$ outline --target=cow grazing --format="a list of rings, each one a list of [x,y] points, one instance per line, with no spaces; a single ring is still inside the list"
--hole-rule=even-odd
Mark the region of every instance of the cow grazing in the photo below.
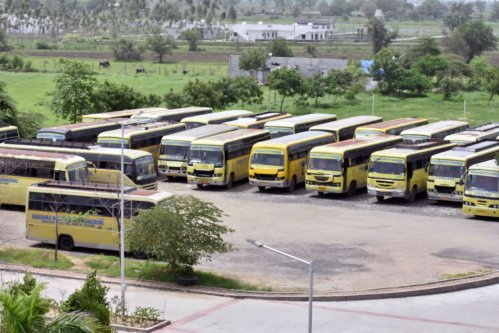
[[[100,61],[99,62],[99,68],[109,68],[111,65],[109,61],[107,60],[102,60]]]
[[[183,69],[182,72],[185,76],[187,74],[190,72],[186,69]]]
[[[136,74],[143,73],[145,73],[145,69],[144,66],[140,65],[142,66],[137,67],[136,70]]]

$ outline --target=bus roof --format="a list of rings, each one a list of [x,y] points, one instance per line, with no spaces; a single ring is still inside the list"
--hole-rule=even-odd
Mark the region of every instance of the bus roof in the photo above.
[[[320,120],[325,119],[323,120],[332,119],[330,120],[336,119],[336,115],[332,114],[316,113],[312,113],[314,114],[309,114],[291,117],[279,120],[271,121],[267,122],[265,126],[280,127],[290,127],[294,126],[298,124],[304,123],[315,120]]]
[[[154,122],[156,123],[151,123],[139,125],[133,125],[129,126],[124,129],[124,138],[128,138],[134,134],[146,131],[152,131],[161,130],[165,128],[172,128],[181,127],[185,128],[185,125],[177,122]],[[114,130],[106,131],[99,134],[97,138],[106,137],[112,137],[121,138],[122,132],[121,134],[121,129],[116,129]]]
[[[372,156],[377,156],[396,157],[405,158],[412,155],[416,155],[423,152],[441,148],[451,148],[455,146],[455,145],[447,141],[439,140],[437,141],[431,140],[426,142],[414,144],[401,144],[396,146],[396,147],[378,151],[373,153]]]
[[[328,153],[333,152],[342,153],[349,150],[358,148],[367,147],[378,143],[389,142],[398,143],[402,141],[401,137],[399,136],[384,134],[377,136],[370,136],[363,138],[358,138],[341,141],[319,146],[312,148],[312,152],[321,152]]]
[[[420,122],[427,121],[427,119],[421,118],[397,118],[399,119],[394,119],[390,120],[363,126],[358,128],[359,129],[387,129],[399,126],[400,125],[414,123]]]
[[[300,143],[309,140],[317,138],[332,137],[331,133],[319,131],[306,131],[295,134],[288,135],[268,140],[257,143],[255,146],[257,145],[260,147],[273,147],[277,146],[286,147],[290,145]]]
[[[120,122],[130,121],[126,118],[116,118],[111,121],[100,120],[89,122],[85,122],[56,126],[47,128],[43,128],[38,131],[38,133],[59,133],[64,134],[70,131],[77,129],[84,129],[102,126],[113,126],[111,125],[119,126]]]
[[[117,118],[121,117],[125,118],[130,117],[134,115],[142,112],[146,112],[146,110],[152,109],[156,109],[154,108],[140,108],[138,109],[130,109],[115,111],[106,112],[90,114],[83,115],[82,119],[83,118],[92,119],[98,119]]]
[[[266,112],[258,113],[257,114],[246,116],[241,117],[235,120],[229,121],[223,124],[230,125],[243,127],[249,125],[256,123],[264,123],[269,121],[287,118],[291,117],[292,115],[285,112],[281,112],[270,111]]]
[[[309,130],[338,130],[345,127],[354,126],[358,124],[364,124],[367,122],[373,122],[373,123],[377,121],[381,122],[383,117],[371,116],[355,116],[339,120],[329,122],[313,126]]]
[[[259,129],[239,129],[224,133],[203,138],[194,141],[193,144],[206,145],[212,145],[223,144],[248,137],[253,137],[251,136],[258,135],[268,133],[268,131]]]
[[[497,160],[493,159],[487,161],[475,164],[469,167],[469,171],[480,170],[492,171],[498,173],[499,173],[499,166],[496,161]]]
[[[179,132],[163,136],[162,140],[183,141],[192,141],[197,139],[215,135],[231,131],[238,129],[237,127],[219,124],[209,124],[203,126],[184,131]]]
[[[160,116],[171,114],[178,114],[189,113],[195,111],[201,111],[205,110],[208,111],[212,111],[212,108],[206,107],[187,107],[183,108],[177,108],[173,109],[161,108],[152,108],[144,109],[143,113],[137,114],[131,117],[133,119],[153,119]]]
[[[494,136],[499,135],[499,127],[492,127],[486,131],[477,130],[475,129],[471,129],[457,133],[451,134],[445,137],[445,140],[459,142],[474,142],[478,139],[483,138],[489,139],[493,139]]]
[[[429,135],[436,132],[454,128],[462,126],[467,126],[469,122],[460,121],[447,120],[443,121],[440,121],[416,127],[402,131],[401,134],[402,136],[407,135],[424,135],[428,134]]]
[[[498,129],[499,127],[499,122],[491,122],[493,123],[489,123],[472,128],[469,130],[478,131],[482,131],[486,132],[494,129]]]
[[[11,125],[4,124],[0,125],[0,130],[4,130],[2,131],[9,130],[15,130],[19,129],[17,127],[12,125]]]
[[[203,120],[207,120],[205,121],[220,119],[226,117],[239,116],[243,116],[253,114],[253,112],[245,110],[226,110],[228,111],[223,111],[211,113],[204,114],[195,116],[187,117],[181,120],[181,122],[198,121]]]
[[[0,156],[5,157],[30,157],[35,159],[55,161],[53,160],[64,160],[71,163],[76,162],[85,161],[85,159],[79,156],[74,155],[70,154],[65,154],[49,152],[43,152],[34,150],[12,149],[4,148],[0,148]]]
[[[484,152],[488,152],[499,151],[499,142],[491,141],[485,141],[479,143],[462,147],[456,147],[450,150],[433,155],[431,159],[446,159],[465,160],[469,157],[471,157],[475,155],[479,155]]]

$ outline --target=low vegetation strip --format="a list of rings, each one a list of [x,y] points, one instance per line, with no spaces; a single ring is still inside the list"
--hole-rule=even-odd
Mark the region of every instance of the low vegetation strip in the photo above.
[[[53,251],[36,249],[30,249],[2,248],[0,251],[0,262],[6,263],[19,264],[40,268],[61,269],[72,269],[73,264],[70,258],[64,255],[59,254],[57,262],[54,259],[54,255]]]

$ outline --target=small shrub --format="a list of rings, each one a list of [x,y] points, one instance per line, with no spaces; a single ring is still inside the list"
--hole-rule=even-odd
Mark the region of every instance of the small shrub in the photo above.
[[[39,41],[37,41],[35,45],[36,49],[43,50],[51,50],[52,48],[47,42]]]

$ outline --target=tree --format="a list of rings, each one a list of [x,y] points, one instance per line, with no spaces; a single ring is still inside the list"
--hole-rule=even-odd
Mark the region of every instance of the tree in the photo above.
[[[153,52],[157,53],[158,57],[158,62],[162,64],[164,55],[171,53],[171,50],[175,44],[173,38],[169,36],[163,36],[160,32],[156,30],[151,34],[147,37],[146,42],[147,48]]]
[[[213,88],[213,92],[216,97],[216,103],[211,105],[213,108],[222,109],[220,110],[226,109],[229,105],[237,102],[238,100],[237,91],[232,79],[228,78],[222,78],[212,84]]]
[[[200,81],[198,78],[194,81],[189,81],[183,88],[183,94],[188,102],[189,105],[196,106],[209,106],[215,109],[217,109],[219,105],[220,97],[220,92],[215,90],[213,82],[209,81]]]
[[[166,107],[171,109],[184,107],[189,105],[188,98],[181,92],[174,92],[173,89],[169,89],[171,90],[165,94],[163,99],[165,103]]]
[[[461,83],[456,79],[448,75],[445,75],[439,82],[439,86],[443,94],[443,100],[449,100],[453,94],[455,94],[461,87]]]
[[[489,60],[482,56],[475,56],[470,62],[469,67],[472,72],[472,83],[476,86],[482,86],[486,81],[489,76],[493,74],[493,68]]]
[[[106,80],[104,83],[98,84],[96,88],[95,94],[101,105],[101,112],[117,111],[119,110],[134,109],[146,107],[155,107],[160,105],[161,101],[161,97],[153,94],[145,95],[124,84],[118,84],[112,83]]]
[[[430,37],[422,37],[417,40],[417,44],[410,48],[406,51],[404,56],[409,63],[412,63],[425,55],[436,56],[440,55],[441,51],[435,39]]]
[[[324,97],[326,90],[326,80],[321,73],[316,73],[313,77],[305,80],[304,83],[304,93],[306,97],[314,98],[314,106],[317,107],[319,98]]]
[[[290,97],[303,92],[304,88],[303,83],[303,79],[297,71],[293,69],[284,68],[280,68],[271,72],[268,77],[268,84],[270,88],[277,91],[281,95],[280,112],[282,112],[283,102],[284,104],[285,97]]]
[[[366,2],[361,6],[361,8],[360,9],[365,16],[370,19],[373,18],[377,8],[376,3],[375,4],[374,0],[371,0]]]
[[[494,95],[499,94],[499,68],[493,68],[489,74],[487,76],[484,81],[485,90],[489,93],[489,98],[488,103],[489,105],[492,99],[493,99]]]
[[[326,92],[335,96],[335,103],[338,96],[344,95],[349,91],[353,84],[354,80],[353,74],[346,70],[336,70],[332,69],[328,74],[326,81],[327,85]]]
[[[427,55],[421,56],[412,66],[413,69],[424,75],[428,77],[434,77],[438,73],[447,69],[449,65],[447,61],[443,57],[434,55]]]
[[[497,38],[494,36],[492,26],[486,25],[481,21],[474,21],[465,24],[460,27],[459,31],[461,34],[468,47],[467,61],[469,62],[476,55],[481,55],[484,51],[496,49]]]
[[[1,28],[0,30],[0,51],[8,51],[12,48],[8,45],[7,37],[5,33]]]
[[[227,18],[232,22],[236,22],[237,18],[237,12],[233,5],[231,5],[231,6],[228,13]]]
[[[310,57],[315,58],[317,55],[317,49],[315,45],[307,45],[305,49],[306,55],[307,53]]]
[[[239,61],[239,69],[247,71],[261,71],[265,69],[267,64],[267,54],[264,49],[260,48],[256,49],[250,49],[245,52],[240,56]]]
[[[403,69],[400,58],[400,54],[396,51],[388,48],[384,48],[375,55],[373,63],[370,68],[370,72],[374,80],[378,81],[378,88],[382,94],[392,94],[398,91],[398,87],[403,74],[404,69]]]
[[[81,121],[82,115],[92,113],[98,112],[97,107],[100,104],[95,99],[94,88],[96,84],[95,74],[90,68],[90,66],[80,62],[62,60],[63,69],[61,73],[56,76],[55,81],[55,89],[47,94],[52,98],[50,102],[50,110],[59,117],[69,120],[73,123]]]
[[[242,108],[244,108],[245,104],[261,104],[263,100],[263,93],[259,85],[253,78],[249,77],[238,76],[232,80],[232,82],[235,92],[238,101],[242,102]]]
[[[18,114],[15,102],[7,93],[6,88],[6,83],[1,81],[0,82],[0,123],[5,123],[17,126],[18,124]]]
[[[198,41],[202,39],[202,35],[200,31],[197,29],[190,29],[183,32],[182,33],[182,38],[188,41],[189,45],[189,51],[197,51],[198,49],[197,45]]]
[[[458,55],[464,58],[466,58],[469,53],[469,48],[461,33],[458,31],[454,31],[453,33],[443,38],[442,43],[447,54],[448,53]]]
[[[368,32],[370,35],[372,40],[373,52],[375,54],[379,52],[382,48],[388,46],[392,39],[396,38],[399,32],[395,31],[390,32],[386,29],[383,20],[373,17],[368,21]]]
[[[119,61],[138,61],[142,59],[142,55],[144,51],[141,47],[137,47],[132,41],[122,38],[113,44],[113,54],[115,59]]]
[[[473,12],[473,4],[471,3],[457,2],[453,2],[444,17],[444,23],[451,31],[459,27],[469,21]]]
[[[130,251],[143,253],[152,258],[167,262],[172,270],[177,271],[184,266],[191,267],[199,263],[201,259],[211,260],[212,253],[226,253],[233,250],[232,245],[223,240],[223,236],[234,231],[234,230],[222,224],[223,212],[212,203],[203,201],[190,195],[172,196],[163,203],[147,210],[141,210],[137,216],[131,221],[130,229],[127,235],[127,246]]]
[[[268,52],[272,54],[272,56],[279,57],[293,57],[293,53],[289,48],[285,39],[280,37],[279,37],[272,41],[272,42],[270,46],[269,47]]]

